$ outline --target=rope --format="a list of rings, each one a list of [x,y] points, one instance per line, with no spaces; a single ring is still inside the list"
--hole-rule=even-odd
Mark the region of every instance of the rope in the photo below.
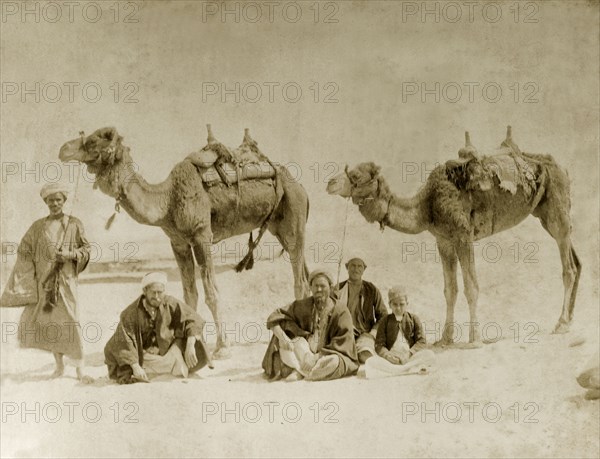
[[[66,222],[66,226],[63,226],[63,233],[60,245],[58,246],[61,251],[66,237],[66,231],[70,222],[70,219],[73,213],[77,196],[78,189],[79,185],[79,181],[81,169],[81,163],[77,162],[77,175],[75,187],[74,189],[72,202],[70,211],[67,217]]]
[[[347,228],[348,210],[350,199],[351,198],[347,198],[346,201],[346,206],[344,223],[344,227],[341,246],[340,257],[338,264],[337,275],[337,280],[336,285],[339,285],[340,277],[341,266],[343,258],[343,254]]]

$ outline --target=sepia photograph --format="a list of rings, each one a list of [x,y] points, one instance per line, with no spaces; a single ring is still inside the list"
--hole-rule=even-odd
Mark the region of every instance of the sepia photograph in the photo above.
[[[0,458],[600,458],[600,0],[416,0],[197,1],[193,0],[0,0],[0,241],[2,248],[0,283]]]

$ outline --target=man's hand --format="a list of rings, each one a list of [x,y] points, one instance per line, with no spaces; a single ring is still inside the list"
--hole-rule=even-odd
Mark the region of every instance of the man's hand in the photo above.
[[[56,261],[60,263],[65,263],[65,262],[73,260],[75,258],[74,254],[70,251],[62,252],[64,251],[58,251],[56,254]]]
[[[137,364],[132,364],[131,367],[133,371],[133,377],[138,380],[141,381],[145,382],[149,382],[149,380],[146,373],[142,367],[139,364],[135,363]]]
[[[398,351],[391,351],[391,354],[395,356],[398,360],[399,364],[403,364],[407,363],[411,356],[410,353],[411,352],[407,349]]]
[[[388,351],[384,356],[385,359],[389,362],[395,365],[399,365],[402,364],[400,358],[391,352]]]
[[[198,361],[196,354],[195,347],[196,339],[193,335],[187,338],[187,342],[184,356],[185,362],[188,368],[192,368],[197,365]]]
[[[321,354],[314,354],[310,353],[312,354],[306,354],[300,363],[301,368],[304,373],[307,373],[311,371],[319,361],[322,356]]]

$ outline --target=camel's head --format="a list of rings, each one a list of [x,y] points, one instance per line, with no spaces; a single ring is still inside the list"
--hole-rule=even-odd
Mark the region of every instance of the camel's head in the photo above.
[[[97,174],[107,167],[111,167],[123,159],[122,137],[117,132],[115,128],[110,127],[99,129],[92,134],[86,137],[83,132],[80,132],[80,137],[67,142],[60,148],[59,159],[64,162],[69,161],[78,161],[87,165],[89,172]]]
[[[337,175],[328,182],[327,189],[328,194],[339,195],[343,197],[352,197],[354,201],[360,201],[370,197],[376,197],[379,186],[379,175],[380,167],[371,162],[361,163],[350,171],[346,165],[344,172]]]

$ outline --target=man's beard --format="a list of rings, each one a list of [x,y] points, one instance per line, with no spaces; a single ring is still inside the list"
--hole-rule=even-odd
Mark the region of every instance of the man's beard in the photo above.
[[[321,296],[323,297],[315,297],[315,304],[319,306],[322,306],[326,304],[327,300],[327,296],[325,295]]]

